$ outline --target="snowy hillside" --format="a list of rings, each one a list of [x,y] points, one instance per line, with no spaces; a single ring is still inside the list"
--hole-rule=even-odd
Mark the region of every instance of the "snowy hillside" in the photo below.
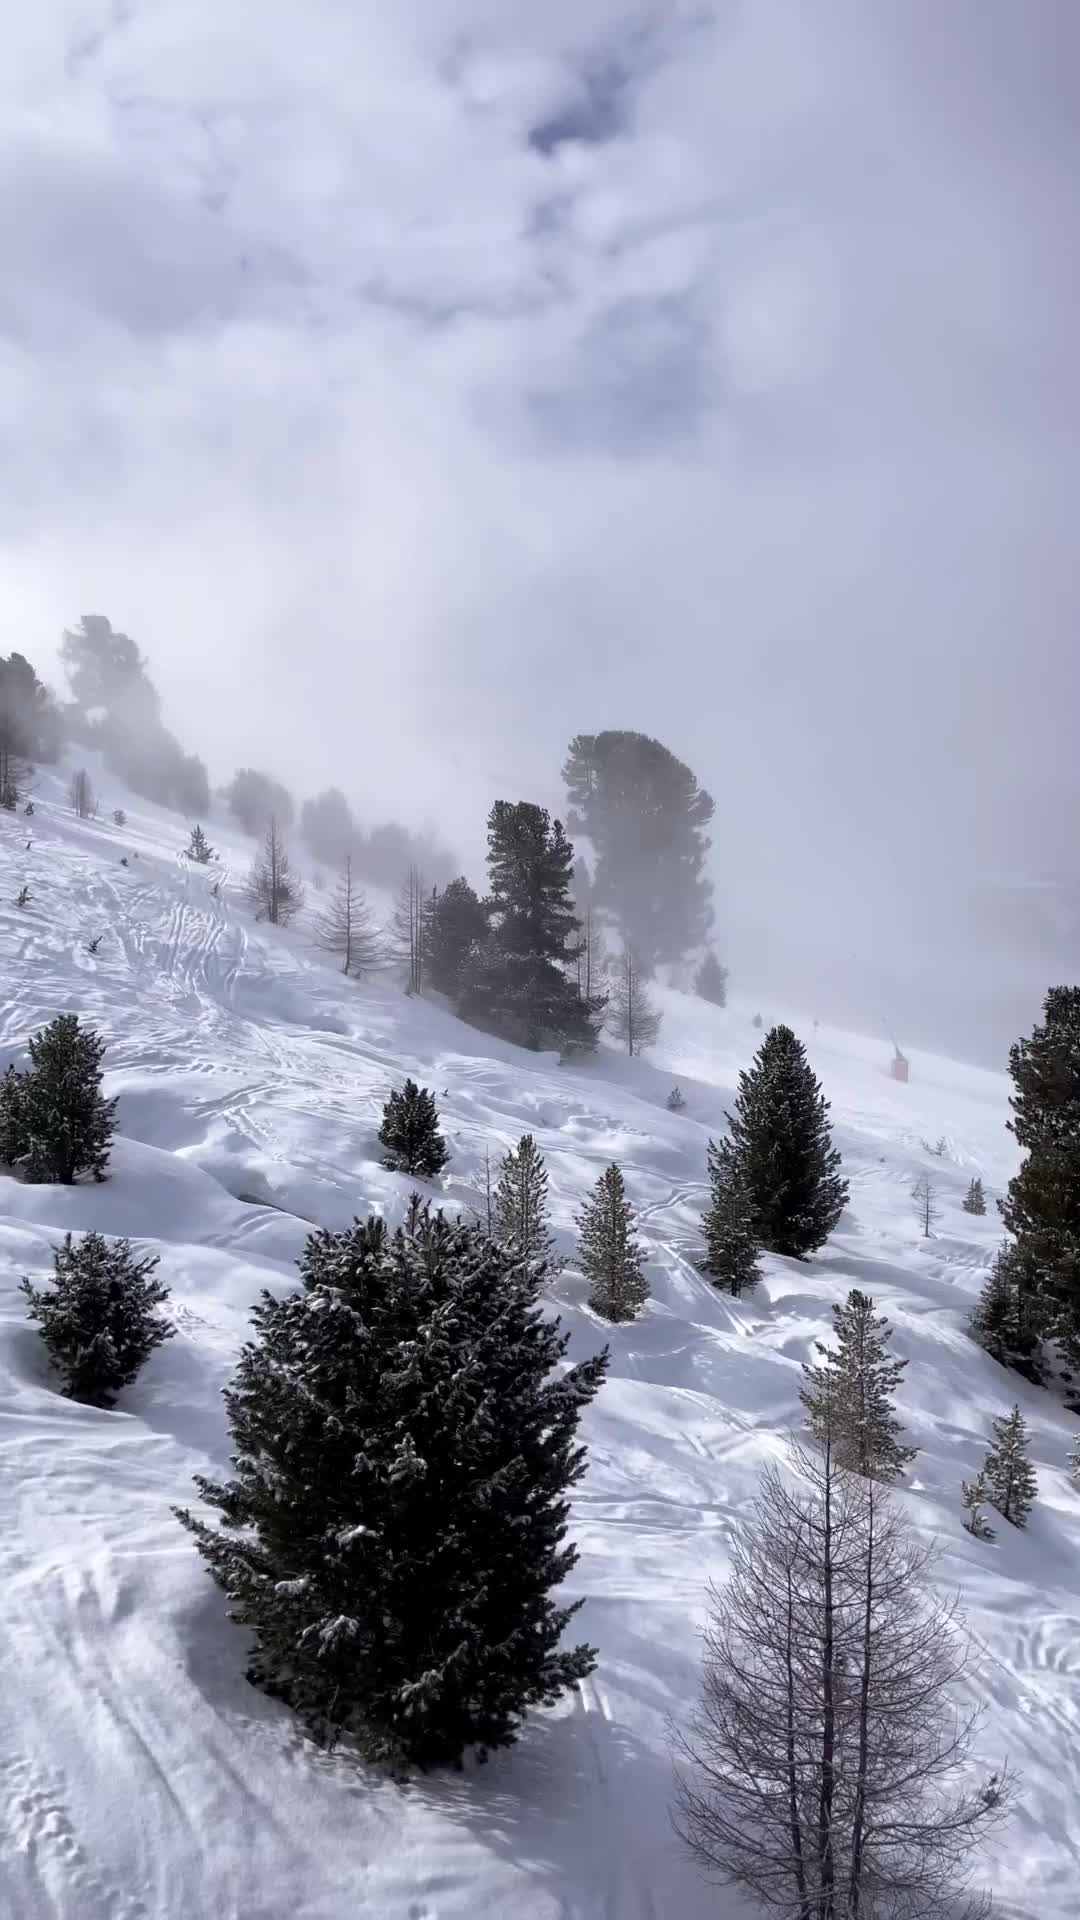
[[[107,1038],[107,1091],[121,1097],[112,1177],[103,1187],[29,1188],[0,1176],[0,1411],[5,1520],[0,1552],[0,1913],[27,1920],[715,1920],[741,1912],[736,1901],[701,1885],[670,1836],[666,1715],[683,1716],[696,1691],[703,1586],[723,1573],[728,1533],[796,1415],[800,1365],[851,1284],[871,1292],[896,1323],[895,1349],[911,1358],[899,1408],[920,1451],[904,1500],[919,1527],[940,1540],[942,1585],[959,1586],[982,1649],[975,1676],[989,1711],[980,1750],[1021,1775],[1017,1812],[987,1866],[1000,1915],[1060,1920],[1076,1911],[1080,1786],[1080,1501],[1062,1468],[1077,1427],[1050,1396],[1004,1374],[966,1339],[964,1322],[998,1237],[995,1212],[974,1220],[959,1205],[973,1172],[996,1197],[1014,1166],[1003,1077],[916,1054],[907,1088],[886,1078],[883,1046],[792,1017],[831,1101],[852,1204],[828,1250],[806,1264],[768,1258],[765,1285],[745,1304],[719,1297],[696,1271],[707,1143],[756,1044],[751,1003],[725,1010],[666,994],[662,1038],[647,1064],[613,1054],[573,1067],[504,1046],[388,986],[355,986],[323,964],[302,933],[256,929],[238,896],[252,846],[219,822],[207,823],[223,861],[200,871],[180,860],[187,830],[101,779],[102,818],[80,825],[64,805],[62,780],[44,778],[32,821],[0,815],[1,1068],[58,1011],[85,1013]],[[305,1743],[293,1718],[243,1681],[244,1642],[169,1505],[190,1499],[193,1472],[220,1470],[229,1453],[220,1395],[260,1288],[289,1288],[310,1222],[338,1226],[374,1206],[399,1217],[411,1184],[379,1167],[375,1135],[384,1098],[408,1072],[436,1091],[452,1157],[443,1188],[452,1210],[476,1202],[484,1162],[531,1129],[547,1159],[558,1238],[569,1255],[580,1196],[613,1157],[622,1164],[647,1248],[653,1299],[640,1323],[608,1333],[584,1307],[584,1284],[568,1269],[554,1293],[580,1355],[611,1338],[612,1374],[585,1420],[591,1467],[574,1503],[582,1634],[600,1648],[595,1677],[484,1768],[396,1789]],[[46,1277],[56,1237],[67,1227],[128,1234],[159,1255],[179,1332],[110,1413],[61,1398],[17,1289],[20,1276]],[[981,1462],[991,1422],[1017,1396],[1030,1423],[1040,1496],[1028,1530],[978,1545],[961,1528],[958,1482]],[[939,1182],[944,1213],[934,1239],[920,1239],[909,1187],[926,1170]],[[664,1109],[674,1077],[688,1099],[683,1116]],[[945,1136],[941,1160],[922,1146]]]

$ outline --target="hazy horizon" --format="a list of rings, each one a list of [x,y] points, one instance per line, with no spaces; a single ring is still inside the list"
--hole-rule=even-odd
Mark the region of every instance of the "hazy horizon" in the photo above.
[[[55,0],[37,16],[12,20],[0,90],[6,135],[0,202],[8,269],[0,299],[0,376],[7,455],[0,509],[2,638],[56,682],[59,634],[85,612],[104,612],[148,653],[168,724],[220,781],[240,764],[264,765],[303,795],[337,783],[367,819],[433,823],[478,877],[490,801],[526,797],[565,812],[560,769],[573,734],[623,726],[660,737],[715,795],[716,942],[739,988],[1004,1064],[1003,1046],[1075,956],[1077,601],[1072,505],[1079,475],[1075,268],[1080,14],[1067,0],[1046,0],[1035,16],[1008,0],[726,3],[412,0],[375,12],[322,4],[95,6]],[[1044,876],[1064,883],[1063,906],[1014,910],[1015,935],[974,901]]]

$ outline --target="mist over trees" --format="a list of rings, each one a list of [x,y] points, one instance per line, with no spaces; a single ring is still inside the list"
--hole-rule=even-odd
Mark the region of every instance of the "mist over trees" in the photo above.
[[[458,862],[455,857],[429,833],[414,833],[396,821],[384,822],[366,830],[357,819],[343,791],[332,786],[302,804],[299,822],[301,835],[311,852],[322,862],[340,868],[348,855],[358,878],[371,885],[397,891],[410,869],[416,868],[424,875],[428,888],[446,885],[453,879]]]
[[[37,762],[52,763],[58,758],[62,746],[63,728],[61,717],[48,690],[39,679],[32,665],[20,652],[12,652],[8,657],[0,656],[0,803],[8,807],[17,806]]]
[[[161,724],[159,695],[149,676],[147,659],[129,635],[113,628],[106,615],[82,615],[76,628],[65,630],[59,650],[73,700],[64,717],[71,735],[102,752],[106,765],[135,792],[155,803],[189,815],[206,813],[211,798],[207,770],[199,756],[186,753],[177,738]]]
[[[453,997],[459,993],[470,952],[484,941],[488,927],[488,917],[483,903],[463,876],[453,879],[441,892],[435,891],[428,905],[426,926],[427,974],[430,985],[437,991]]]
[[[247,833],[255,835],[265,832],[273,818],[279,830],[288,831],[292,824],[295,810],[292,796],[284,785],[262,770],[246,767],[238,770],[224,790],[224,797],[232,814]]]
[[[652,972],[659,963],[681,961],[705,944],[712,921],[711,886],[704,869],[710,843],[706,832],[715,804],[691,770],[658,741],[637,732],[607,731],[577,736],[571,743],[563,772],[569,803],[568,830],[589,840],[596,856],[591,890],[594,909],[617,926],[626,945],[634,947],[644,972]]]

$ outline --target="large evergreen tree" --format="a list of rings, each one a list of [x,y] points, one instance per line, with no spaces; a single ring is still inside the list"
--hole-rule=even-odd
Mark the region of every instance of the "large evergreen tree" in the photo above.
[[[648,1296],[648,1284],[643,1270],[641,1249],[634,1233],[634,1213],[627,1200],[622,1172],[617,1164],[610,1165],[600,1177],[576,1217],[580,1231],[579,1262],[590,1283],[589,1303],[598,1314],[615,1323],[634,1319]]]
[[[483,943],[487,930],[487,915],[483,904],[465,878],[459,876],[432,897],[427,914],[427,974],[431,986],[437,991],[453,997],[459,993],[469,955]]]
[[[1038,1351],[1043,1330],[1041,1301],[1030,1285],[1030,1276],[1014,1245],[1007,1242],[1000,1247],[968,1323],[972,1338],[994,1359],[1034,1380],[1041,1376]]]
[[[908,1361],[889,1358],[887,1348],[893,1330],[885,1315],[875,1315],[873,1299],[852,1288],[844,1305],[833,1307],[835,1348],[816,1342],[819,1364],[805,1363],[801,1398],[816,1437],[831,1444],[837,1465],[873,1479],[892,1482],[902,1474],[917,1451],[900,1443],[901,1424],[892,1412],[892,1401]]]
[[[569,973],[578,926],[569,895],[574,852],[558,821],[551,821],[546,810],[531,803],[497,801],[488,820],[489,912],[491,931],[482,946],[473,950],[462,976],[459,1009],[466,1019],[529,1049],[589,1050],[596,1045],[596,1022],[604,1002],[598,997],[586,999]]]
[[[385,1150],[384,1165],[390,1170],[430,1179],[435,1177],[449,1161],[449,1151],[439,1128],[439,1118],[433,1094],[408,1078],[401,1090],[392,1090],[386,1103],[378,1138]]]
[[[704,1268],[718,1287],[737,1297],[752,1290],[760,1278],[757,1238],[754,1231],[752,1201],[738,1160],[728,1142],[717,1143],[710,1141],[708,1147],[708,1172],[711,1192],[710,1203],[703,1220],[706,1249]]]
[[[41,1324],[42,1337],[69,1397],[94,1406],[112,1407],[118,1392],[133,1381],[150,1354],[176,1331],[155,1312],[168,1297],[168,1288],[154,1277],[158,1256],[135,1257],[126,1238],[110,1243],[94,1231],[73,1242],[70,1232],[54,1254],[54,1285],[49,1292],[36,1288],[25,1278],[20,1285],[30,1304],[30,1316]]]
[[[492,1227],[495,1237],[506,1247],[528,1262],[542,1261],[550,1265],[554,1249],[554,1242],[547,1223],[548,1176],[544,1160],[531,1134],[526,1134],[503,1157],[494,1194]]]
[[[994,1444],[987,1455],[981,1477],[985,1484],[986,1498],[1006,1521],[1017,1527],[1024,1526],[1037,1493],[1037,1478],[1027,1456],[1027,1429],[1018,1404],[1014,1404],[1011,1414],[992,1422]]]
[[[76,1014],[59,1015],[29,1042],[30,1068],[21,1073],[9,1068],[0,1087],[0,1158],[19,1170],[27,1182],[73,1184],[80,1174],[89,1173],[99,1182],[105,1179],[115,1121],[116,1100],[106,1100],[101,1093],[103,1041],[92,1028],[81,1027]]]
[[[754,1229],[759,1244],[770,1251],[800,1257],[821,1246],[838,1223],[847,1199],[847,1184],[839,1174],[840,1154],[832,1145],[828,1118],[829,1106],[808,1063],[803,1046],[792,1031],[783,1025],[773,1028],[762,1043],[751,1069],[740,1074],[734,1115],[729,1115],[731,1144],[751,1198]]]
[[[659,963],[678,961],[705,942],[712,918],[711,887],[704,870],[710,843],[706,833],[715,805],[689,768],[656,739],[633,731],[606,731],[574,738],[563,771],[570,805],[569,828],[589,839],[594,850],[593,908],[618,923],[625,944],[635,947],[646,973]]]
[[[569,1490],[585,1470],[585,1451],[576,1438],[579,1416],[604,1380],[607,1352],[562,1371],[568,1336],[536,1306],[539,1276],[482,1232],[414,1207],[405,1228],[390,1236],[380,1218],[312,1236],[300,1264],[304,1290],[281,1300],[264,1293],[226,1403],[235,1447],[233,1479],[196,1481],[203,1499],[223,1517],[220,1529],[181,1511],[237,1622],[251,1629],[256,1644],[248,1678],[296,1708],[319,1739],[353,1738],[372,1759],[430,1767],[511,1743],[529,1707],[552,1703],[596,1663],[592,1647],[559,1645],[579,1601],[560,1607],[553,1596],[578,1556],[565,1542]]]
[[[1047,1334],[1058,1340],[1071,1364],[1080,1366],[1080,987],[1055,987],[1046,996],[1043,1022],[1010,1049],[1009,1069],[1014,1085],[1010,1128],[1027,1157],[1011,1181],[1001,1210],[1006,1225],[1016,1237],[1016,1256],[1027,1277],[1027,1287],[1042,1300]]]

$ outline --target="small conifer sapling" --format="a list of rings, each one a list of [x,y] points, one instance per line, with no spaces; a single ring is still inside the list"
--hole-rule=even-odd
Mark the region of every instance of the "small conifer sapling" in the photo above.
[[[189,860],[198,864],[207,864],[214,858],[215,850],[210,844],[206,835],[200,824],[196,824],[192,829],[186,855]]]
[[[737,1158],[727,1142],[717,1143],[710,1141],[708,1148],[708,1171],[711,1193],[710,1203],[703,1220],[706,1249],[704,1268],[718,1287],[738,1297],[752,1290],[761,1277],[751,1198]]]
[[[157,1256],[135,1257],[126,1238],[110,1243],[94,1231],[74,1241],[70,1232],[54,1254],[54,1285],[48,1290],[35,1288],[27,1278],[20,1285],[29,1302],[30,1317],[38,1321],[49,1355],[61,1376],[65,1395],[90,1405],[111,1408],[119,1391],[133,1381],[150,1354],[176,1331],[157,1311],[168,1296],[168,1288],[154,1277],[158,1262]]]
[[[963,1210],[970,1215],[983,1216],[986,1212],[985,1194],[982,1179],[975,1176],[971,1181],[963,1203]]]
[[[668,1111],[676,1113],[684,1112],[686,1105],[686,1101],[677,1082],[672,1088],[667,1098],[666,1107]]]
[[[21,1074],[9,1069],[0,1088],[0,1152],[7,1164],[18,1167],[29,1184],[73,1184],[80,1174],[89,1173],[99,1182],[106,1177],[117,1103],[103,1098],[101,1091],[101,1063],[105,1044],[91,1028],[81,1027],[77,1014],[60,1015],[29,1041],[30,1068]]]
[[[626,1198],[622,1171],[614,1162],[600,1177],[576,1218],[580,1230],[579,1263],[590,1283],[589,1304],[601,1316],[615,1323],[634,1319],[648,1296],[648,1284],[643,1272],[641,1247],[634,1236],[634,1214]]]
[[[1037,1493],[1037,1477],[1027,1455],[1028,1434],[1019,1404],[1015,1404],[1010,1414],[992,1422],[994,1444],[987,1455],[982,1475],[987,1490],[986,1497],[1006,1521],[1019,1528],[1024,1526]]]
[[[449,1160],[449,1151],[439,1128],[439,1118],[434,1097],[430,1090],[420,1088],[412,1079],[407,1079],[402,1089],[392,1091],[385,1105],[378,1138],[385,1151],[383,1163],[390,1170],[430,1179],[438,1175]]]
[[[995,1537],[994,1530],[986,1519],[983,1510],[988,1501],[984,1473],[980,1472],[972,1482],[962,1481],[961,1488],[963,1505],[967,1513],[964,1525],[974,1538],[989,1542]]]
[[[527,1262],[551,1264],[554,1242],[547,1223],[548,1177],[544,1161],[531,1134],[526,1134],[502,1159],[492,1205],[494,1237]]]
[[[837,1465],[870,1478],[889,1482],[900,1478],[917,1451],[901,1443],[902,1428],[891,1408],[908,1361],[890,1358],[887,1348],[893,1331],[885,1315],[875,1315],[873,1298],[852,1288],[844,1304],[833,1308],[835,1348],[816,1343],[820,1362],[804,1364],[804,1380],[800,1398],[809,1415],[811,1427],[819,1441],[829,1437]]]

